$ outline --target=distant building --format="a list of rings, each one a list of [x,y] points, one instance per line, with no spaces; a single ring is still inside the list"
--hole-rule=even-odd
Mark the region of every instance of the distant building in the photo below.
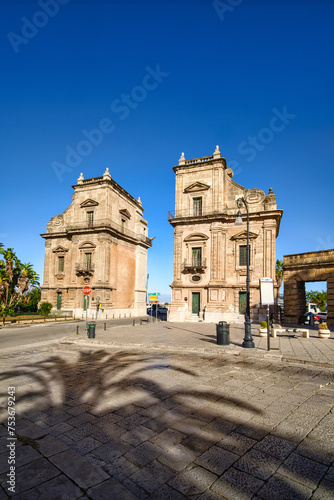
[[[89,312],[100,317],[113,314],[117,317],[132,316],[146,314],[147,249],[151,247],[151,241],[148,237],[148,228],[143,216],[143,209],[141,201],[134,198],[112,179],[107,168],[103,176],[84,180],[82,173],[74,187],[73,202],[62,214],[54,216],[48,224],[46,233],[41,235],[45,240],[45,255],[44,278],[41,301],[52,302],[54,311],[72,311],[79,316],[88,306]],[[84,301],[83,286],[88,285],[93,289],[86,303]]]
[[[185,160],[183,152],[177,166],[173,167],[175,174],[175,211],[169,213],[169,222],[174,228],[174,278],[171,286],[172,294],[169,316],[170,321],[204,320],[210,322],[238,320],[245,313],[246,293],[246,222],[243,226],[235,226],[236,215],[238,210],[236,200],[242,197],[248,202],[250,217],[250,302],[252,319],[258,319],[260,300],[259,278],[269,277],[275,280],[276,242],[283,211],[277,209],[276,198],[271,188],[266,196],[261,189],[247,189],[232,180],[233,172],[227,165],[217,146],[213,156]],[[245,221],[245,207],[240,209]]]

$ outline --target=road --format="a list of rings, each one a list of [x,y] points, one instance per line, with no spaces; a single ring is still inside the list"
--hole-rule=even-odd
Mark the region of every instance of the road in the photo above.
[[[8,326],[0,330],[0,341],[1,349],[10,348],[32,344],[51,341],[56,341],[66,336],[66,337],[72,334],[75,336],[77,331],[77,326],[79,326],[79,332],[83,333],[85,329],[85,321],[78,320],[80,321],[73,321],[53,323],[34,324],[26,326]],[[127,325],[132,324],[133,318],[123,318],[125,319],[103,320],[97,320],[96,332],[104,328],[104,323],[106,323],[108,329],[114,326]],[[140,318],[136,318],[137,323]]]

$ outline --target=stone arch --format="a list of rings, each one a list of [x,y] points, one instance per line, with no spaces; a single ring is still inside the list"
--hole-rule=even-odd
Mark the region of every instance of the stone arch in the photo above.
[[[334,249],[326,250],[284,256],[283,268],[284,276],[284,320],[286,323],[293,324],[299,323],[301,316],[305,313],[306,309],[305,282],[327,281],[327,323],[330,327],[334,325]]]

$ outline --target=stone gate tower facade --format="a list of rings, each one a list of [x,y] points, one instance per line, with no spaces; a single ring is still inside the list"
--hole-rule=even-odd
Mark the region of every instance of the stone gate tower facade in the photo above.
[[[135,199],[112,179],[107,168],[103,176],[87,179],[81,174],[74,188],[73,200],[70,206],[61,214],[54,216],[48,224],[46,233],[41,235],[45,240],[45,254],[44,277],[41,301],[53,303],[53,311],[72,311],[78,316],[87,308],[90,313],[104,318],[108,315],[134,316],[146,314],[146,295],[147,251],[151,246],[151,241],[148,237],[147,223],[143,217],[143,208],[140,198]],[[88,302],[84,302],[83,287],[87,284],[93,289]]]
[[[268,195],[259,189],[247,189],[233,181],[233,171],[227,165],[217,146],[214,154],[210,156],[186,160],[183,152],[177,166],[173,167],[175,174],[175,211],[169,213],[169,222],[174,228],[174,278],[171,286],[172,294],[169,316],[169,321],[203,320],[209,322],[239,320],[244,313],[246,297],[246,222],[243,226],[235,226],[238,198],[244,198],[248,204],[250,221],[250,302],[252,319],[257,319],[260,303],[259,278],[269,277],[275,280],[276,242],[283,210],[277,210],[276,197],[270,187]],[[241,209],[244,221],[245,210]]]

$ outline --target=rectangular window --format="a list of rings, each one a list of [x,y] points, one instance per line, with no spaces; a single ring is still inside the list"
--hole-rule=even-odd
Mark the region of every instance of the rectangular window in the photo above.
[[[246,266],[247,264],[247,245],[243,245],[239,247],[239,265],[242,266]]]
[[[200,248],[193,248],[192,251],[192,263],[193,267],[197,267],[201,266],[202,262],[202,249]]]
[[[60,273],[64,272],[64,256],[59,256],[58,259],[58,272]]]
[[[90,253],[86,253],[85,256],[85,269],[87,270],[91,270],[92,264],[92,254]]]
[[[198,198],[193,198],[193,216],[202,215],[202,198],[200,197]]]
[[[121,230],[123,234],[125,231],[125,223],[126,223],[125,219],[122,219],[121,222]]]
[[[93,225],[94,213],[93,211],[89,211],[88,213],[87,211],[87,222],[89,227],[92,227]]]

